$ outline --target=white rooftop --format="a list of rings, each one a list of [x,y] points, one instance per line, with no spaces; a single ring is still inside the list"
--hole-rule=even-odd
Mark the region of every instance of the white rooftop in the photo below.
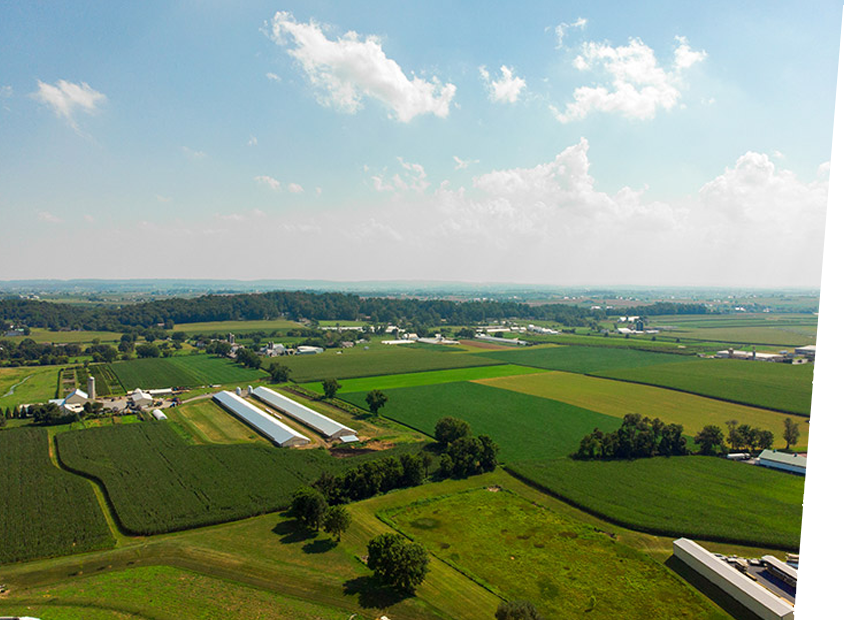
[[[353,435],[357,432],[324,415],[319,413],[300,403],[280,394],[273,390],[263,386],[260,386],[253,391],[252,395],[275,408],[326,436],[331,437]]]
[[[299,445],[309,443],[309,439],[283,423],[273,416],[229,391],[223,391],[214,395],[213,399],[235,415],[266,436],[279,446]]]

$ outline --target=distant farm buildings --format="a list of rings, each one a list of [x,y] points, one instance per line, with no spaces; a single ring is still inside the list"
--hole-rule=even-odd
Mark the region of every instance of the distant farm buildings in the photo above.
[[[266,437],[276,445],[282,447],[287,447],[303,445],[309,443],[309,439],[283,423],[273,416],[229,391],[223,391],[213,395],[213,400],[247,424]]]
[[[815,360],[815,345],[805,345],[807,346],[795,348],[793,354],[787,350],[780,351],[777,353],[765,353],[756,351],[756,347],[752,347],[751,351],[736,350],[731,348],[717,352],[714,357],[721,359],[738,359],[754,361],[762,361],[797,364],[804,363]]]
[[[487,334],[480,334],[475,337],[479,340],[494,343],[514,345],[525,346],[529,344],[528,342],[523,340],[492,336]]]
[[[758,465],[806,476],[807,457],[801,455],[775,451],[766,449],[761,452],[758,458]]]
[[[685,538],[681,538],[674,541],[673,545],[674,557],[707,581],[718,588],[728,596],[763,620],[794,620],[794,606],[783,598],[761,585],[747,574],[747,567],[743,564],[729,562],[708,551],[693,541]],[[771,570],[769,564],[765,570],[772,573],[777,569]],[[797,571],[793,571],[795,585]]]
[[[814,361],[816,353],[816,345],[805,345],[794,349],[795,355],[800,355],[805,357],[810,360]]]
[[[269,342],[268,344],[260,349],[259,353],[264,356],[269,357],[274,357],[292,354],[294,352],[286,348],[284,344]]]

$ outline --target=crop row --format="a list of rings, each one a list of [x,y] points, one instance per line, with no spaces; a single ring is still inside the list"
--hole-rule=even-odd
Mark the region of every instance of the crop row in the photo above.
[[[88,551],[110,547],[114,542],[90,484],[85,480],[59,470],[51,462],[48,455],[48,435],[45,429],[24,428],[0,431],[0,549],[0,564]]]

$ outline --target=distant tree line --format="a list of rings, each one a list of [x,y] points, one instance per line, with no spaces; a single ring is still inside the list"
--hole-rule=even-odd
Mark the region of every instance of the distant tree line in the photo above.
[[[645,316],[668,315],[693,315],[717,313],[702,303],[685,303],[657,302],[652,304],[639,306],[627,307],[623,309],[623,313],[628,316]]]
[[[472,324],[509,318],[552,320],[568,326],[586,326],[606,317],[605,311],[560,304],[530,305],[523,303],[487,300],[459,302],[436,299],[398,299],[374,297],[362,297],[352,294],[279,291],[267,293],[226,295],[207,295],[196,298],[175,298],[118,306],[100,306],[78,305],[19,299],[0,299],[0,317],[15,324],[51,329],[99,330],[124,332],[131,327],[136,329],[155,328],[172,329],[175,323],[238,320],[265,320],[283,317],[293,320],[367,320],[374,324],[406,322],[421,327],[427,326],[437,328],[443,324]],[[656,313],[677,313],[667,304]]]

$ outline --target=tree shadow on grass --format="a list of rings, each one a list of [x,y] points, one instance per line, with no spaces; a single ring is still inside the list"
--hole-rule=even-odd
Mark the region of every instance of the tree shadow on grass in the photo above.
[[[365,609],[374,608],[383,609],[399,603],[413,595],[410,593],[385,585],[372,576],[362,576],[344,582],[343,586],[345,595],[357,595],[358,604]]]
[[[304,545],[301,549],[307,554],[315,554],[324,553],[333,549],[339,544],[335,539],[322,539],[320,540],[315,540]]]
[[[319,533],[300,526],[295,520],[287,520],[279,522],[271,531],[280,536],[280,543],[285,544],[298,543],[306,541],[316,537]]]

